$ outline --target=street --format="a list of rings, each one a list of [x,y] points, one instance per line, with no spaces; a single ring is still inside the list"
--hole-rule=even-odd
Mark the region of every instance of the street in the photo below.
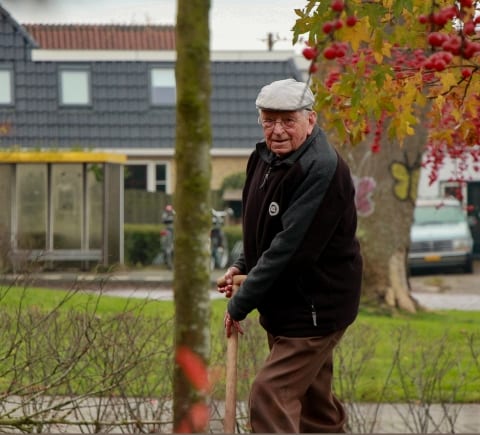
[[[475,260],[474,265],[474,274],[468,274],[453,272],[438,273],[433,272],[422,274],[417,274],[409,278],[413,295],[421,304],[429,308],[438,309],[480,310],[480,260]]]

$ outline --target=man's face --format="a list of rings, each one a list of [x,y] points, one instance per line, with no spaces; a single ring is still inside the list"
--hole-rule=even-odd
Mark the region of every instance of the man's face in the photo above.
[[[316,113],[312,111],[300,110],[302,111],[276,111],[262,110],[260,114],[259,121],[263,129],[266,142],[269,149],[279,157],[285,156],[299,148],[311,133],[316,123]]]

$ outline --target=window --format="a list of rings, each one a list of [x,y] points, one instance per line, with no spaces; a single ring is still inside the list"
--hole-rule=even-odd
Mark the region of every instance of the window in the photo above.
[[[176,91],[175,72],[173,68],[154,68],[150,70],[151,101],[152,105],[169,106],[173,106],[176,102]]]
[[[150,163],[138,164],[128,164],[125,168],[124,185],[125,189],[130,189],[145,190],[149,192],[167,192],[167,163],[156,163],[148,162]]]
[[[11,69],[7,68],[0,68],[0,105],[9,105],[13,104],[13,74]]]
[[[166,192],[167,174],[167,169],[165,164],[156,164],[156,176],[155,181],[156,191],[165,192]]]
[[[466,184],[459,181],[440,181],[440,186],[441,196],[446,198],[447,197],[453,197],[457,199],[462,203],[464,199],[466,194]]]
[[[86,68],[63,68],[59,70],[60,84],[60,105],[72,105],[79,106],[91,104],[90,79],[90,71]]]
[[[147,186],[147,165],[132,165],[130,164],[125,167],[124,174],[124,185],[125,189],[135,189],[146,190]]]

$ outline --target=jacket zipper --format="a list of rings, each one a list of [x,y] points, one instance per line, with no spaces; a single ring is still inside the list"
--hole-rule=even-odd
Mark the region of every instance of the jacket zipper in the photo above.
[[[299,285],[298,290],[301,295],[304,299],[305,301],[311,305],[311,313],[313,326],[317,327],[317,315],[316,310],[313,299],[309,297],[306,296],[302,290],[303,281],[301,278],[299,281]]]
[[[317,314],[315,308],[315,307],[312,302],[311,308],[312,310],[312,318],[313,324],[316,328],[317,324]]]
[[[259,189],[263,189],[264,188],[266,184],[270,174],[272,170],[272,166],[269,166],[265,174],[262,182],[259,188]]]

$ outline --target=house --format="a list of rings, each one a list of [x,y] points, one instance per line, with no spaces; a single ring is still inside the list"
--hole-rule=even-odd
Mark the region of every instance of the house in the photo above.
[[[173,193],[175,182],[175,168],[173,162],[175,139],[175,29],[171,26],[147,25],[68,25],[20,24],[0,5],[0,143],[2,148],[71,150],[80,149],[121,153],[127,156],[125,188]],[[244,169],[247,157],[263,132],[257,124],[257,114],[254,103],[258,91],[265,84],[274,80],[289,77],[302,78],[293,52],[211,52],[212,89],[211,112],[213,141],[212,146],[212,189],[218,189],[226,176]]]
[[[155,194],[172,195],[175,184],[175,167],[174,163],[176,100],[175,67],[175,29],[171,26],[149,25],[72,25],[20,24],[0,4],[0,158],[0,180],[3,204],[0,226],[0,249],[18,254],[38,255],[53,260],[102,261],[104,265],[123,260],[124,203],[132,210],[138,209],[132,200]],[[262,135],[254,102],[257,94],[263,84],[290,76],[301,80],[302,72],[293,52],[211,52],[212,190],[218,190],[226,176],[244,171],[249,154]],[[30,188],[42,193],[37,209],[21,208],[22,198],[28,197]],[[100,182],[94,189],[103,192],[103,204],[89,196],[91,179]],[[69,192],[75,192],[80,202],[72,204]],[[154,208],[161,214],[158,196],[154,196]],[[21,230],[28,227],[33,236],[27,239]],[[58,157],[63,154],[72,156],[68,162]],[[52,161],[38,151],[56,156]],[[103,180],[104,174],[114,174],[113,179]],[[21,153],[30,156],[28,166]],[[27,179],[25,190],[17,187]],[[92,211],[95,207],[103,212],[101,216]],[[20,156],[17,162],[12,162],[11,155]],[[28,209],[28,220],[21,214]],[[37,189],[36,178],[43,184]],[[35,219],[37,212],[43,219]]]

